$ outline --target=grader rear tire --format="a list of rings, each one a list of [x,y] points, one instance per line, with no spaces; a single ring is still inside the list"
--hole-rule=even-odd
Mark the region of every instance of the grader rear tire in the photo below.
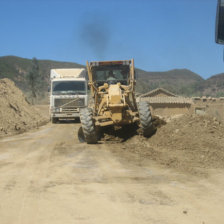
[[[97,134],[93,119],[93,112],[91,108],[83,108],[81,109],[80,110],[80,117],[82,128],[83,133],[86,141],[88,144],[93,144],[97,143]]]
[[[155,131],[152,121],[152,119],[151,112],[149,107],[149,103],[145,101],[140,101],[138,105],[138,109],[139,113],[140,122],[142,129],[144,138],[145,137],[150,137]]]

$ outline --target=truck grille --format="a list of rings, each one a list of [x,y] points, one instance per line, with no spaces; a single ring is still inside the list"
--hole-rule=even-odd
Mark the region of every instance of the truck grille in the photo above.
[[[74,98],[72,99],[55,99],[55,104],[54,102],[55,107],[70,108],[76,107],[80,107],[84,106],[84,98],[74,99]]]

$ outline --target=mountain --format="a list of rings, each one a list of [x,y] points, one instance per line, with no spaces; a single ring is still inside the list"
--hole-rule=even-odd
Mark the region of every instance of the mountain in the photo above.
[[[217,96],[224,96],[224,73],[215,75],[206,80],[197,74],[187,69],[174,69],[169,71],[161,72],[151,72],[145,71],[141,69],[136,68],[136,74],[137,80],[136,91],[142,93],[146,92],[159,87],[162,87],[176,94],[186,96],[200,96],[204,95]],[[27,76],[31,70],[32,64],[32,60],[14,56],[4,56],[0,58],[0,78],[7,78],[11,79],[15,82],[17,86],[25,92],[29,92],[29,88],[27,84]],[[43,78],[43,82],[40,86],[40,92],[47,92],[47,88],[49,80],[50,69],[55,68],[84,68],[85,66],[80,64],[68,62],[63,62],[48,60],[38,60],[39,70]]]
[[[0,57],[0,78],[8,78],[14,81],[18,87],[24,91],[28,91],[28,88],[26,78],[27,74],[31,71],[32,64],[32,60],[14,56],[2,56],[4,57]],[[43,91],[48,89],[47,88],[48,82],[49,81],[50,69],[55,68],[82,68],[85,66],[75,63],[65,62],[61,62],[49,60],[38,60],[39,68],[40,73],[43,75],[44,79]]]
[[[205,79],[204,88],[204,95],[208,95],[220,97],[218,96],[224,96],[224,73],[220,73],[212,76],[206,80]]]
[[[148,72],[138,69],[136,71],[138,80],[137,85],[137,91],[141,92],[145,92],[159,87],[162,87],[172,92],[177,94],[190,96],[195,94],[199,94],[200,91],[201,93],[201,87],[199,86],[203,85],[204,81],[202,77],[195,73],[187,69],[176,69],[168,71],[162,72]]]

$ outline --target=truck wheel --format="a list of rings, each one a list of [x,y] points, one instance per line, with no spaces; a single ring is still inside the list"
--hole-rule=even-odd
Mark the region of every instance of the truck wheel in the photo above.
[[[93,112],[91,108],[83,108],[81,109],[80,110],[80,117],[82,128],[83,133],[86,141],[88,144],[93,144],[97,143],[97,134],[93,119]]]
[[[155,131],[152,121],[152,119],[151,112],[149,107],[149,103],[145,101],[140,101],[138,105],[139,116],[140,122],[143,132],[143,136],[146,137],[150,137]]]
[[[51,119],[52,123],[57,123],[58,122],[58,118],[56,118],[52,117]]]

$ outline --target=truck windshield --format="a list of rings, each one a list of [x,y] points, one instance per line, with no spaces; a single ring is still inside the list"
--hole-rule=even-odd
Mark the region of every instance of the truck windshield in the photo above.
[[[86,94],[86,90],[85,83],[84,81],[54,81],[52,84],[52,94],[55,95],[76,95],[76,94],[80,95],[84,95]]]

